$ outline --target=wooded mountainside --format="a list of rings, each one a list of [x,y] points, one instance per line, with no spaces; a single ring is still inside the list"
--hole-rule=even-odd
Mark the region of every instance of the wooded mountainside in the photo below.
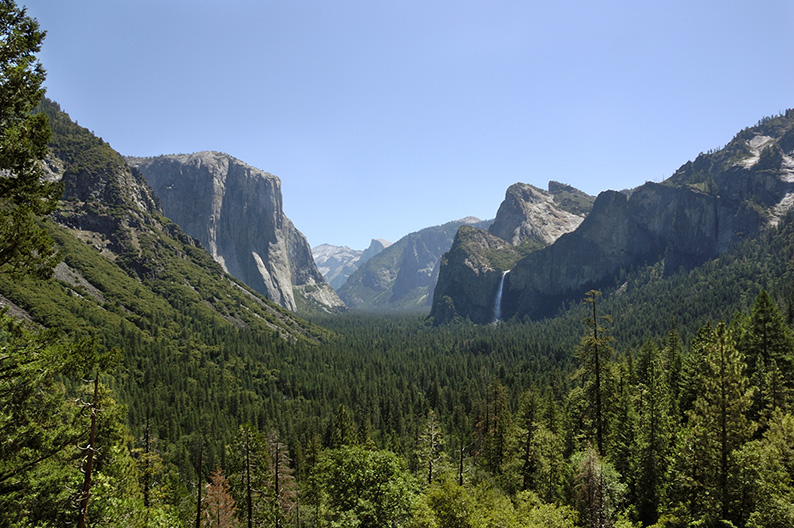
[[[0,265],[0,300],[9,308],[0,315],[0,526],[219,527],[254,526],[455,528],[460,527],[674,527],[695,526],[788,527],[794,525],[794,265],[794,215],[735,242],[720,255],[692,268],[665,269],[664,260],[622,272],[615,288],[566,303],[549,318],[476,325],[458,318],[443,326],[418,316],[329,315],[303,321],[224,273],[205,250],[162,214],[151,190],[109,145],[69,119],[56,104],[45,100],[33,111],[42,94],[37,84],[0,125],[0,183],[46,204],[55,184],[65,189],[56,210],[35,211],[9,191],[0,196],[0,229],[24,228],[35,235],[36,247],[9,245],[10,236],[0,239]],[[6,77],[25,80],[42,35],[14,5],[5,1],[0,13],[29,49]],[[53,272],[25,265],[24,252],[52,256]],[[12,164],[5,145],[16,145],[19,163]],[[44,173],[60,183],[41,179],[40,160],[47,154]],[[53,133],[47,138],[44,114]]]

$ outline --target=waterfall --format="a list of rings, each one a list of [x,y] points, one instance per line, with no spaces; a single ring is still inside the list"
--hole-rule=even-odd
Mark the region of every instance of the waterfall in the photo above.
[[[502,311],[501,307],[502,301],[503,290],[505,279],[510,270],[505,270],[502,274],[501,280],[500,280],[495,299],[493,313],[494,311],[494,323],[501,321],[502,315]]]

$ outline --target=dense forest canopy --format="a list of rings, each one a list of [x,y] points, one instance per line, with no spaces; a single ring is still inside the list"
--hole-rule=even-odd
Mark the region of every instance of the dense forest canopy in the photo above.
[[[98,428],[98,476],[119,484],[116,499],[92,494],[90,516],[97,525],[151,525],[187,525],[214,508],[232,510],[227,524],[329,526],[561,526],[645,525],[686,526],[699,520],[713,526],[726,519],[739,526],[786,526],[791,522],[792,468],[789,454],[794,424],[791,417],[792,353],[789,255],[794,254],[794,223],[789,219],[702,268],[661,278],[653,268],[627,277],[622,289],[596,297],[599,329],[613,351],[600,367],[602,447],[598,449],[594,370],[587,360],[593,304],[577,303],[554,319],[476,326],[462,321],[438,327],[418,316],[397,317],[350,315],[315,319],[330,333],[322,342],[271,340],[246,329],[202,329],[184,319],[185,332],[170,334],[177,344],[138,343],[130,327],[109,325],[96,317],[84,329],[103,328],[101,343],[117,343],[116,361],[98,361],[106,347],[52,333],[26,329],[5,317],[6,350],[43,350],[38,358],[7,377],[9,391],[35,376],[55,387],[44,401],[31,395],[12,400],[19,408],[4,407],[20,445],[41,434],[25,458],[5,457],[6,475],[23,475],[0,500],[19,505],[9,523],[39,519],[52,526],[74,517],[81,453],[72,440],[87,438],[90,424],[86,412],[73,401],[90,402],[91,385],[82,381],[101,363],[102,420]],[[37,423],[22,427],[13,417],[35,416]],[[194,348],[179,352],[181,339],[188,337]],[[48,420],[66,425],[48,429]]]
[[[131,205],[127,197],[141,181],[107,144],[70,121],[53,102],[39,102],[43,72],[31,59],[44,34],[12,1],[0,1],[2,48],[25,44],[18,65],[0,75],[4,99],[12,93],[8,83],[27,79],[28,91],[0,123],[1,163],[13,144],[31,147],[15,151],[20,164],[0,166],[4,194],[0,214],[3,229],[24,228],[34,245],[0,242],[0,300],[15,309],[0,312],[0,526],[256,526],[453,528],[458,527],[668,527],[701,526],[786,527],[794,526],[794,267],[794,214],[738,243],[704,265],[672,272],[661,262],[623,273],[615,289],[591,292],[543,320],[513,320],[485,326],[458,319],[441,326],[422,316],[349,315],[317,316],[310,323],[278,308],[231,277],[149,201],[149,206]],[[108,200],[70,200],[85,189],[70,188],[52,216],[52,196],[60,184],[38,186],[48,119],[54,133],[48,147],[68,178],[86,177]],[[106,238],[84,236],[84,219],[103,219]],[[9,199],[6,190],[21,185],[40,207]],[[31,267],[30,255],[44,257]]]

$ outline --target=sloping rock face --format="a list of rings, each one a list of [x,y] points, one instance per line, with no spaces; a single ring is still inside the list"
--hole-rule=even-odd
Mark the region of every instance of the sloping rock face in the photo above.
[[[373,239],[366,250],[353,250],[346,246],[338,246],[323,244],[312,248],[312,254],[319,271],[332,288],[338,290],[347,280],[352,273],[360,266],[392,244],[384,239]]]
[[[253,328],[292,340],[316,340],[308,324],[225,273],[193,237],[189,236],[175,223],[164,216],[157,197],[138,171],[130,168],[123,157],[90,131],[78,125],[55,103],[45,99],[39,109],[48,115],[53,132],[45,165],[46,177],[63,182],[65,191],[57,209],[46,224],[65,259],[54,268],[54,277],[70,294],[50,281],[40,285],[52,295],[46,310],[32,310],[33,318],[46,325],[46,319],[61,310],[73,310],[75,305],[65,300],[73,296],[82,300],[85,311],[74,316],[90,326],[123,322],[142,331],[144,336],[151,332],[163,339],[164,333],[157,333],[177,321],[202,327],[208,324],[238,328]],[[30,307],[42,302],[39,292],[25,299],[25,293],[11,288]],[[93,313],[109,314],[95,319]],[[107,281],[116,281],[111,288]],[[6,303],[0,294],[0,303]]]
[[[328,311],[341,309],[344,305],[330,286],[326,284],[315,264],[307,241],[283,212],[280,180],[275,176],[259,170],[223,153],[201,152],[187,155],[162,156],[151,158],[126,158],[129,164],[140,171],[159,198],[165,215],[174,220],[186,233],[200,241],[213,257],[228,272],[278,304],[293,311],[314,305]]]
[[[669,179],[662,184],[648,183],[630,193],[604,192],[598,197],[591,213],[576,231],[559,238],[553,245],[529,255],[516,264],[505,287],[503,309],[507,317],[515,315],[537,318],[553,314],[563,301],[580,298],[588,289],[616,287],[620,272],[663,261],[667,273],[697,266],[725,251],[734,241],[773,224],[794,205],[794,112],[790,111],[785,115],[763,121],[755,127],[742,131],[724,148],[716,152],[701,155],[693,162],[686,163]]]
[[[328,244],[322,244],[312,248],[312,254],[318,269],[330,286],[336,290],[341,287],[350,275],[357,269],[360,258],[363,252],[362,250],[354,250],[346,246],[336,246]]]
[[[358,264],[360,266],[367,262],[376,255],[383,251],[385,249],[392,245],[392,243],[384,239],[372,239],[369,247],[362,252]]]
[[[470,320],[483,324],[495,321],[495,298],[503,273],[503,261],[506,254],[511,254],[516,261],[519,253],[510,243],[484,230],[462,225],[458,230],[450,251],[442,256],[440,277],[435,289],[432,314],[434,318],[440,321],[448,321],[464,313]]]
[[[405,236],[364,263],[353,273],[339,290],[339,295],[351,309],[371,311],[426,311],[431,305],[432,295],[437,282],[441,257],[451,246],[458,228],[462,225],[474,225],[487,228],[490,222],[469,217],[438,226],[430,227]]]
[[[547,192],[525,183],[516,183],[508,188],[505,199],[500,206],[493,224],[489,229],[490,233],[503,239],[514,245],[518,245],[527,240],[535,240],[548,244],[552,243],[563,234],[574,231],[585,218],[587,211],[577,207],[574,212],[556,200],[556,195],[551,192]],[[570,187],[552,181],[549,186],[562,195],[563,189],[580,193],[587,204],[587,195]],[[592,197],[588,202],[592,205]]]
[[[459,315],[481,324],[493,322],[496,314],[495,297],[502,281],[502,275],[524,256],[555,241],[561,236],[574,230],[580,225],[592,206],[594,198],[570,186],[550,181],[548,192],[524,183],[517,183],[509,187],[495,219],[488,232],[461,227],[449,252],[442,260],[431,313],[437,322],[444,322]],[[512,277],[506,276],[504,283],[508,283]]]
[[[141,232],[154,233],[165,231],[179,240],[190,239],[182,233],[171,232],[174,226],[162,225],[156,220],[162,213],[156,198],[141,176],[130,169],[123,157],[101,139],[74,123],[58,104],[45,99],[41,104],[41,111],[47,114],[54,132],[51,141],[51,150],[44,163],[45,177],[63,182],[64,190],[59,208],[51,215],[56,222],[74,231],[76,237],[95,247],[108,260],[116,261],[141,278],[157,276],[159,266],[145,255],[140,242]]]

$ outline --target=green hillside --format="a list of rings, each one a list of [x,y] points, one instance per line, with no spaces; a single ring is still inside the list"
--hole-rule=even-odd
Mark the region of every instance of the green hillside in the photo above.
[[[518,320],[483,327],[459,319],[439,327],[423,316],[334,315],[304,321],[276,306],[226,274],[199,245],[159,212],[155,196],[108,145],[71,121],[55,104],[44,102],[54,131],[48,169],[63,180],[65,193],[57,212],[41,222],[53,237],[61,259],[50,280],[0,273],[0,291],[33,325],[0,317],[0,522],[10,526],[74,526],[89,452],[97,458],[88,517],[95,526],[195,526],[240,525],[382,527],[691,526],[790,526],[794,519],[794,467],[790,454],[794,430],[794,339],[791,328],[794,317],[794,215],[732,244],[723,254],[691,269],[665,270],[663,261],[620,274],[615,287],[563,305],[554,316],[538,321]]]
[[[59,210],[45,224],[56,242],[62,261],[56,268],[53,281],[42,281],[0,274],[0,291],[42,326],[59,329],[74,338],[92,338],[99,347],[123,349],[121,365],[110,384],[129,409],[129,422],[137,432],[147,411],[154,417],[154,425],[165,442],[179,442],[182,437],[193,433],[198,422],[217,448],[224,445],[237,423],[262,421],[272,375],[272,356],[280,354],[285,348],[303,343],[311,348],[330,334],[294,316],[223,272],[206,251],[154,208],[143,207],[130,197],[144,197],[155,203],[149,192],[131,173],[121,157],[105,143],[74,123],[52,103],[43,103],[53,128],[51,165],[60,168],[66,188]],[[219,385],[226,387],[222,394],[233,394],[247,403],[238,412],[206,415],[209,395]],[[228,406],[224,396],[210,404]],[[83,202],[81,193],[97,199]]]

